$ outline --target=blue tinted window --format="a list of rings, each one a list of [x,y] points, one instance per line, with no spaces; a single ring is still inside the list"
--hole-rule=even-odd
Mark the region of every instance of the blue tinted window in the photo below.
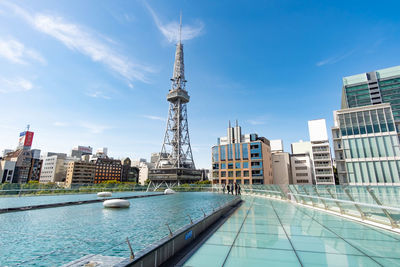
[[[249,164],[248,166],[248,162],[243,162],[243,168],[248,168]]]
[[[240,169],[241,167],[241,166],[240,162],[236,162],[235,165],[235,166],[236,169]]]
[[[221,169],[226,169],[226,164],[224,163],[221,164]]]
[[[221,146],[220,149],[221,150],[220,155],[220,160],[226,160],[226,146]]]
[[[242,147],[243,159],[248,159],[248,145],[246,144],[242,144]]]

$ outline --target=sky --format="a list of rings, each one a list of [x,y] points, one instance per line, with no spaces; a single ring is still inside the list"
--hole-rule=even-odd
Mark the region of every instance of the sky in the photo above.
[[[58,0],[0,1],[0,150],[16,148],[19,134],[28,124],[35,133],[33,147],[43,151],[69,153],[73,146],[86,145],[95,148],[108,147],[109,155],[118,158],[150,158],[150,154],[161,150],[169,105],[165,98],[170,88],[180,12],[182,12],[183,27],[182,36],[184,48],[187,89],[191,98],[187,106],[190,136],[195,164],[199,168],[211,168],[211,148],[220,136],[225,136],[229,120],[238,120],[243,133],[256,133],[269,139],[283,139],[285,150],[290,152],[290,144],[299,140],[309,140],[307,120],[327,119],[328,133],[333,125],[333,111],[340,108],[342,77],[399,65],[400,24],[399,1],[299,1],[291,0],[245,1],[112,0]]]

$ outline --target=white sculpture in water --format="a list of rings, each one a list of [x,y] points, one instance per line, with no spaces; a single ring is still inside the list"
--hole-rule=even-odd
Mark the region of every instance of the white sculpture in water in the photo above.
[[[175,192],[175,191],[169,188],[167,188],[166,190],[165,188],[164,194],[174,194]]]
[[[112,195],[112,193],[110,192],[101,192],[97,193],[97,196],[100,197],[111,197]]]
[[[111,199],[103,202],[103,206],[106,208],[128,208],[130,206],[130,202],[128,200],[120,199]]]

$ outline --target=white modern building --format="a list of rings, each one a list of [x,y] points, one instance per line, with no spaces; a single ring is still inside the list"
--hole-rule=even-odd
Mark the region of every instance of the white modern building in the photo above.
[[[391,106],[388,102],[383,104],[378,104],[339,110],[334,112],[334,121],[335,125],[332,129],[333,140],[339,180],[339,184],[360,185],[383,185],[396,186],[400,185],[400,150],[398,136],[398,132],[395,126],[395,121]]]
[[[308,121],[308,125],[310,141],[312,149],[311,152],[311,157],[313,168],[314,180],[316,185],[323,184],[335,184],[332,159],[331,152],[328,135],[325,119],[314,120]]]
[[[291,165],[293,184],[313,184],[314,180],[313,169],[311,155],[312,147],[311,142],[306,142],[301,140],[298,142],[291,144],[292,155],[291,156]]]

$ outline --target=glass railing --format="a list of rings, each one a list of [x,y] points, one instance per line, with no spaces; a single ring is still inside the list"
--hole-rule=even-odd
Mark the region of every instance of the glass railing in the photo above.
[[[241,185],[243,193],[258,196],[270,197],[285,200],[290,200],[296,203],[311,207],[322,209],[339,214],[354,217],[368,223],[377,223],[387,225],[393,228],[400,228],[400,186],[350,186],[328,185]]]

